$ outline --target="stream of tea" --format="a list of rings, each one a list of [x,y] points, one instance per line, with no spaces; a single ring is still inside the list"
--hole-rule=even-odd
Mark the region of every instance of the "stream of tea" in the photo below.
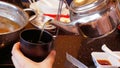
[[[45,26],[47,22],[45,22],[42,27],[41,30],[39,40],[38,42],[41,43],[42,41],[41,40],[45,27]]]

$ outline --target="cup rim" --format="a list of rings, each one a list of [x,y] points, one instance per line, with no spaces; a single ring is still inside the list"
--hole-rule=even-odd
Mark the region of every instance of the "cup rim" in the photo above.
[[[48,32],[45,30],[43,31],[46,33],[50,35],[51,37],[51,41],[50,41],[46,43],[40,43],[42,44],[36,43],[32,43],[27,41],[21,37],[22,32],[29,30],[35,30],[42,31],[40,29],[32,28],[28,28],[30,29],[25,29],[22,31],[21,31],[19,35],[21,40],[22,40],[27,43],[34,45],[34,44],[37,45],[42,45],[40,44],[44,45],[49,43],[54,40],[52,34]]]

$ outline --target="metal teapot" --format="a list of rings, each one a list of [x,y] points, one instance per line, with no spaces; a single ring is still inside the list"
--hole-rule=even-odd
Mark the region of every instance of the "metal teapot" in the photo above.
[[[119,23],[119,19],[120,19],[117,13],[116,12],[116,3],[110,0],[83,0],[83,4],[82,2],[78,3],[77,1],[77,3],[73,0],[73,1],[70,6],[71,7],[67,7],[70,9],[70,16],[71,22],[68,24],[62,23],[57,21],[53,21],[53,19],[50,23],[58,27],[62,28],[67,31],[72,32],[76,34],[81,34],[85,37],[92,38],[100,38],[106,36],[111,33],[115,30],[118,23]]]

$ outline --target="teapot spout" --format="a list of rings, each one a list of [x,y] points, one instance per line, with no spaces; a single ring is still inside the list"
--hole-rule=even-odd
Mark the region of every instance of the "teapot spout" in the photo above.
[[[69,32],[74,33],[78,35],[79,33],[77,27],[72,25],[63,23],[59,21],[53,20],[49,20],[49,23],[55,26],[60,28]]]

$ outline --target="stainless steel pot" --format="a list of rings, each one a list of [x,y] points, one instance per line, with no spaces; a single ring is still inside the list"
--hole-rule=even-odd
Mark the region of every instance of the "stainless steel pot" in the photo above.
[[[24,12],[24,10],[20,8],[19,7],[12,4],[0,1],[0,16],[3,17],[4,17],[11,20],[20,25],[20,27],[19,28],[14,30],[15,31],[10,32],[0,33],[0,48],[5,46],[8,45],[9,45],[16,42],[19,38],[19,32],[29,23],[27,22],[33,18],[34,17],[30,18],[29,19],[29,15],[25,12],[26,10],[29,10],[32,11],[32,8],[31,10],[29,9],[25,9],[25,10]]]
[[[119,24],[119,19],[120,19],[117,13],[116,12],[116,3],[112,3],[112,1],[110,0],[83,0],[83,2],[80,2],[82,1],[76,3],[76,0],[74,3],[74,0],[73,1],[70,6],[71,7],[68,7],[70,11],[70,16],[71,22],[68,24],[64,24],[62,23],[61,25],[61,22],[56,23],[56,21],[54,22],[53,20],[51,23],[57,26],[66,30],[67,31],[71,32],[84,36],[86,38],[94,38],[96,39],[104,37],[112,33],[116,28],[117,24]],[[69,26],[64,26],[67,25]]]

